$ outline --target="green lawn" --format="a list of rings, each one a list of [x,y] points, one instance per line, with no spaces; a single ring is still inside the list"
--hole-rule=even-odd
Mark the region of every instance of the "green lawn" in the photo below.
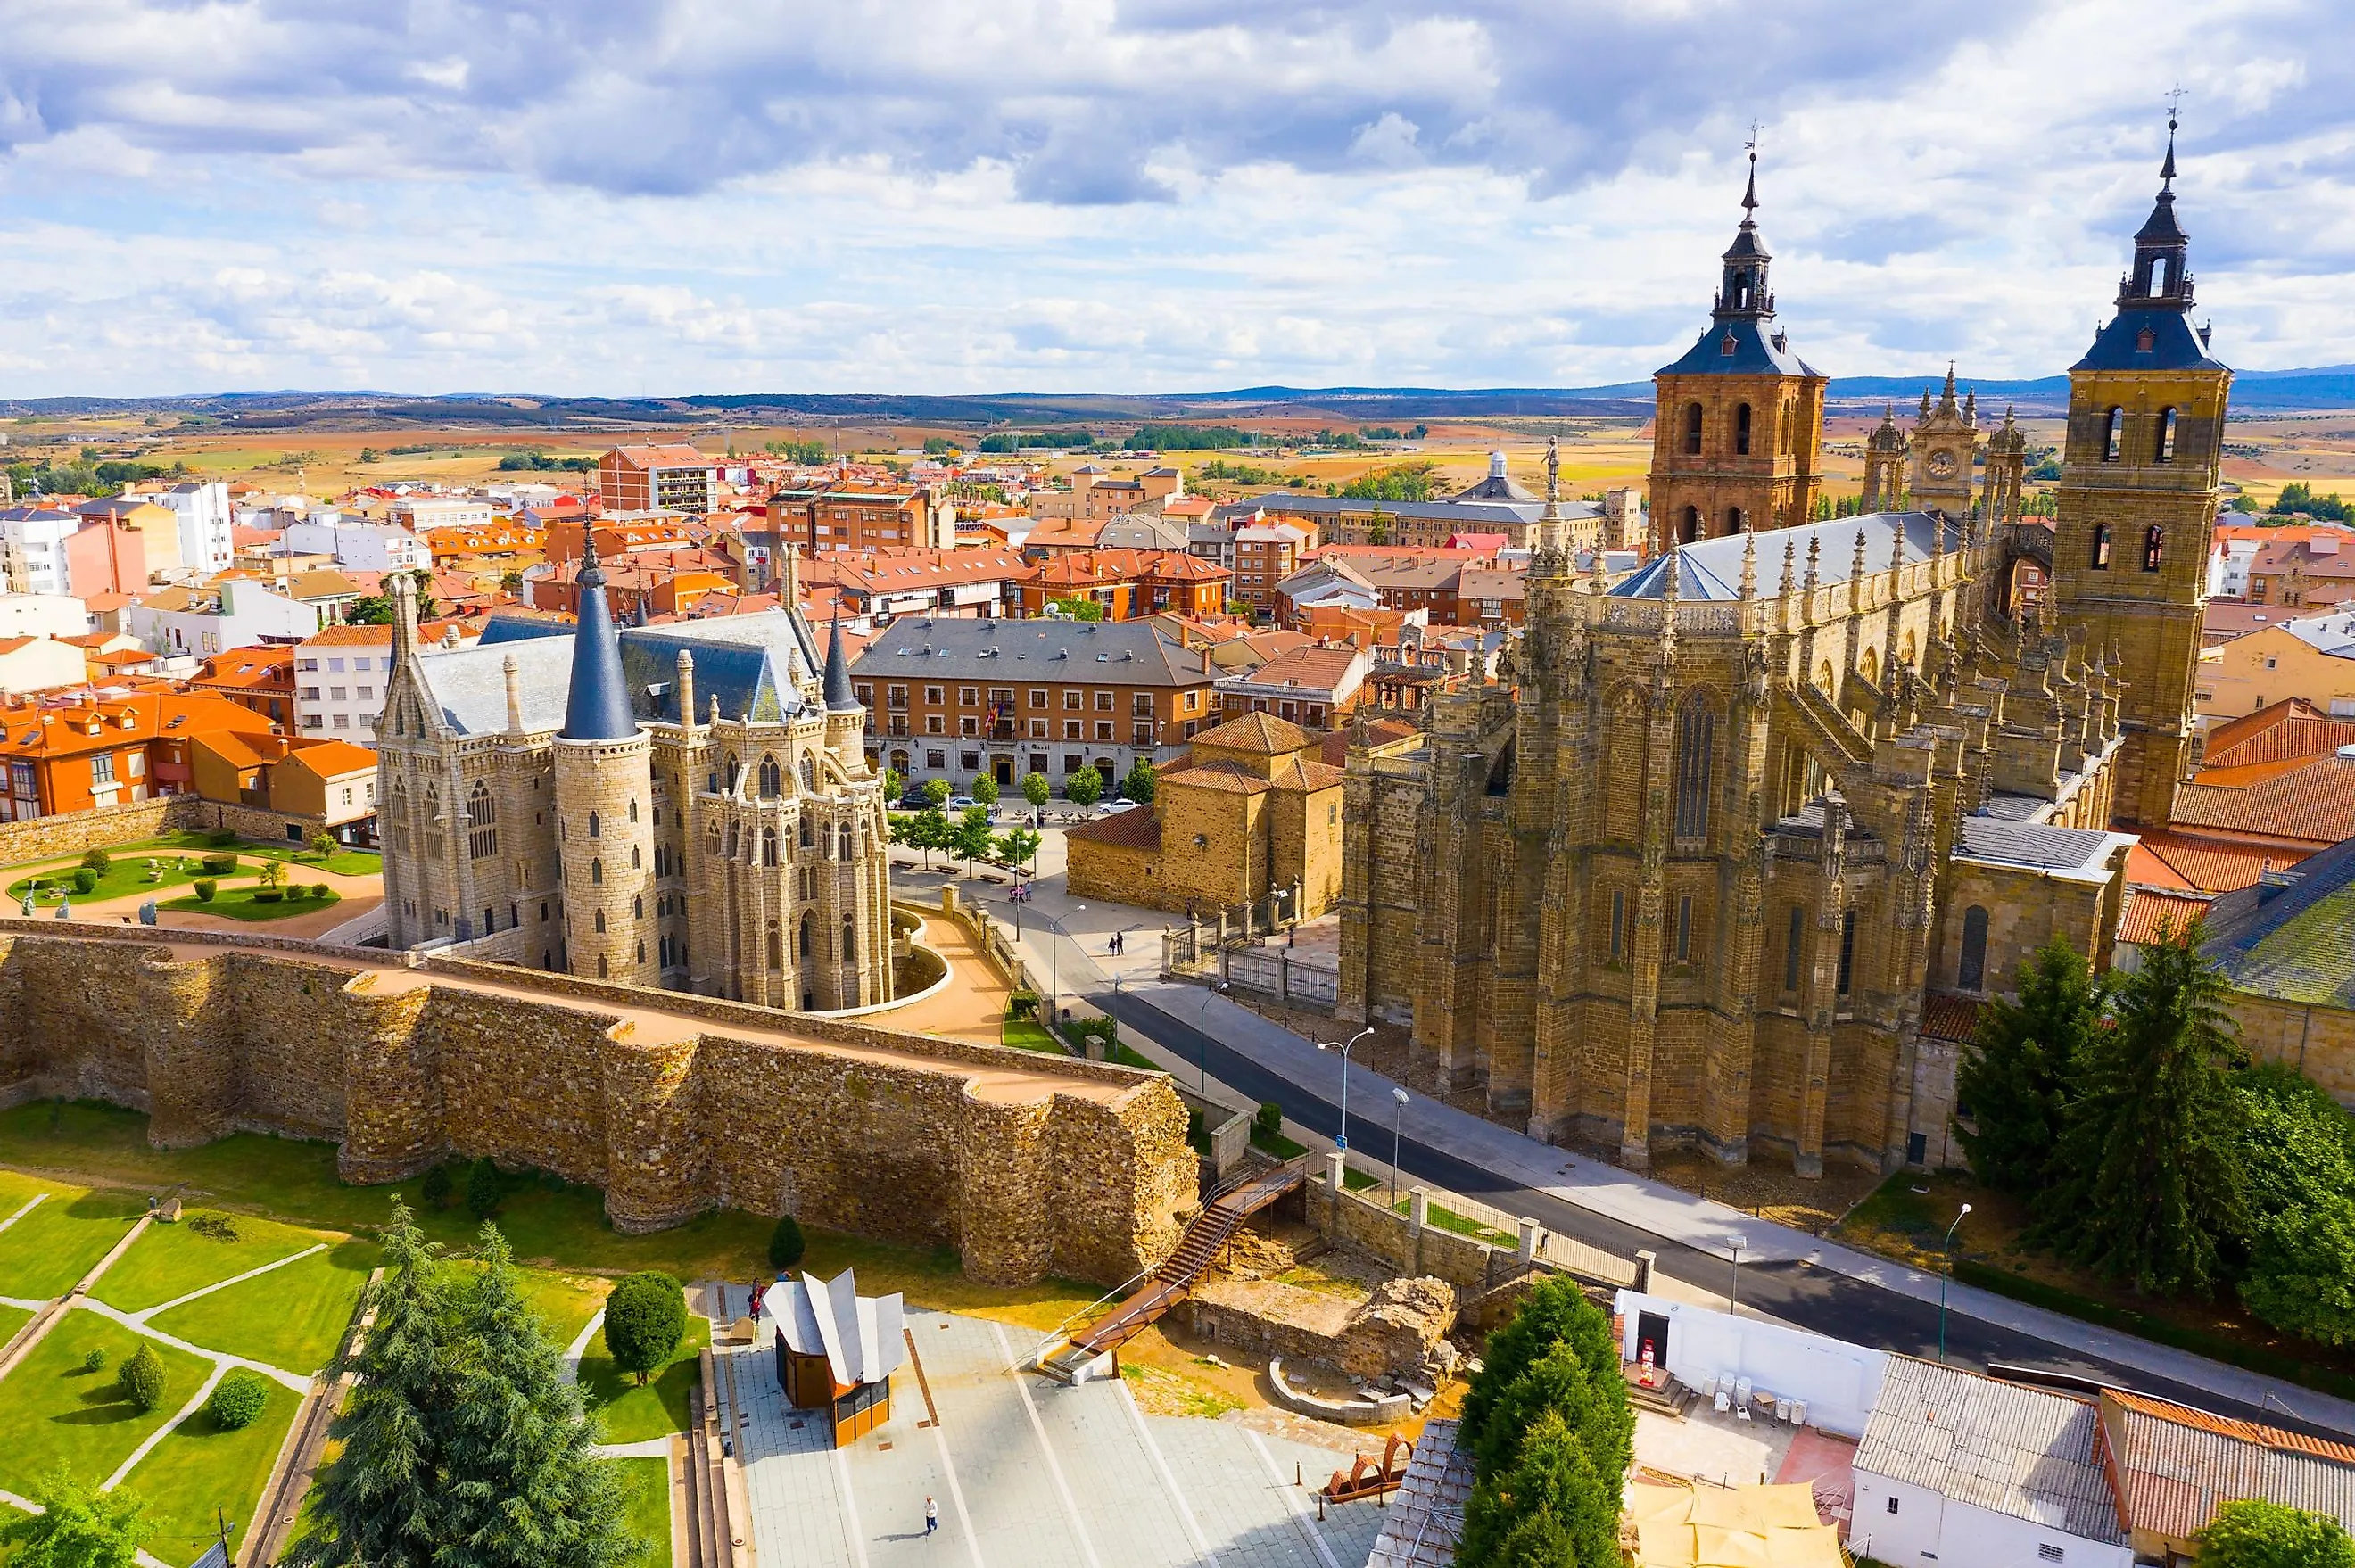
[[[641,1541],[641,1553],[629,1561],[629,1568],[668,1568],[671,1560],[670,1513],[671,1487],[667,1459],[648,1457],[601,1461],[615,1467],[627,1500],[625,1522]]]
[[[249,1217],[231,1217],[240,1232],[236,1240],[221,1241],[199,1232],[192,1223],[198,1211],[191,1208],[177,1223],[155,1223],[103,1276],[91,1293],[97,1299],[127,1311],[142,1311],[315,1245],[324,1238],[295,1228]]]
[[[380,1250],[373,1241],[352,1240],[160,1314],[149,1321],[159,1330],[207,1349],[233,1354],[304,1375],[316,1371],[333,1357]]]
[[[80,1281],[128,1231],[131,1221],[147,1210],[144,1196],[122,1191],[93,1192],[56,1184],[27,1184],[36,1190],[53,1189],[50,1196],[0,1234],[0,1296],[43,1299],[63,1294]],[[26,1199],[0,1194],[0,1201],[13,1213]]]
[[[206,901],[190,894],[162,901],[160,908],[178,912],[205,913],[247,922],[266,922],[308,912],[340,901],[341,895],[330,889],[323,898],[313,894],[308,884],[299,899],[284,889],[288,896],[277,901],[258,901],[255,895],[262,891],[258,884],[221,888],[212,901]]]
[[[155,1346],[168,1374],[164,1398],[155,1410],[143,1414],[115,1393],[116,1371],[144,1342],[139,1335],[94,1312],[69,1311],[0,1385],[0,1488],[26,1496],[41,1477],[61,1461],[85,1480],[103,1479],[196,1391],[209,1369],[206,1362],[168,1347]],[[91,1374],[80,1370],[85,1353],[94,1348],[107,1351],[106,1370]]]
[[[1003,1022],[1000,1044],[1014,1048],[1046,1052],[1066,1057],[1070,1054],[1050,1034],[1045,1027],[1031,1019],[1009,1019]]]
[[[246,1427],[227,1433],[217,1428],[207,1412],[200,1408],[165,1436],[132,1472],[123,1485],[149,1502],[156,1530],[144,1545],[148,1552],[179,1568],[196,1560],[216,1539],[216,1509],[227,1517],[233,1555],[258,1509],[269,1474],[300,1403],[296,1393],[272,1381],[261,1415]]]
[[[568,1349],[604,1303],[613,1281],[530,1269],[523,1271],[523,1289],[526,1299],[541,1318],[550,1337],[560,1349]]]
[[[381,871],[381,856],[375,851],[340,848],[322,861],[305,848],[288,843],[241,839],[231,845],[214,848],[207,832],[185,830],[119,848],[110,848],[109,853],[116,857],[162,852],[180,854],[233,853],[285,861],[294,868],[312,867],[346,875],[374,875]]]
[[[90,893],[71,892],[71,898],[93,901],[145,892],[158,893],[186,885],[206,873],[199,869],[180,869],[176,856],[159,859],[160,874],[151,881],[144,857],[133,858],[125,854],[115,856],[112,867]],[[73,868],[69,865],[16,880],[5,891],[9,902],[20,905],[25,892],[37,879],[45,884],[39,902],[54,906],[59,891],[71,891]]]
[[[1307,1152],[1305,1146],[1300,1145],[1280,1132],[1270,1132],[1261,1127],[1255,1121],[1252,1126],[1250,1141],[1252,1147],[1285,1161],[1295,1158]]]
[[[5,1347],[16,1334],[35,1315],[28,1309],[0,1304],[0,1347]]]
[[[580,1364],[581,1383],[591,1404],[602,1413],[608,1443],[630,1443],[688,1429],[688,1392],[699,1380],[699,1349],[709,1342],[710,1322],[699,1314],[689,1313],[686,1335],[672,1360],[642,1387],[617,1370],[606,1350],[602,1332],[591,1340]]]

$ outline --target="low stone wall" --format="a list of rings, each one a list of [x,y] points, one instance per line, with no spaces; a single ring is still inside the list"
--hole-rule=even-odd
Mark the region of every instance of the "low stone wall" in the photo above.
[[[1443,1281],[1425,1278],[1386,1281],[1363,1301],[1265,1280],[1214,1280],[1195,1288],[1180,1309],[1191,1332],[1206,1339],[1297,1361],[1313,1361],[1368,1381],[1391,1377],[1435,1376],[1454,1360],[1453,1351],[1440,1349],[1455,1318],[1455,1292]]]
[[[1569,1274],[1583,1284],[1604,1288],[1624,1287],[1636,1278],[1636,1264],[1537,1232],[1527,1255],[1518,1246],[1500,1246],[1436,1227],[1426,1217],[1434,1196],[1422,1187],[1411,1188],[1405,1212],[1394,1211],[1380,1200],[1387,1189],[1369,1189],[1375,1196],[1343,1189],[1336,1201],[1327,1174],[1313,1177],[1306,1196],[1308,1218],[1337,1243],[1364,1250],[1403,1275],[1433,1276],[1449,1283],[1468,1303],[1529,1269]],[[1576,1254],[1570,1262],[1558,1254],[1567,1252]]]
[[[286,831],[289,823],[300,827],[306,839],[324,819],[290,816],[268,809],[218,804],[186,794],[0,825],[0,865],[14,865],[153,838],[167,831],[230,829],[243,837],[276,844],[290,843]]]
[[[956,1246],[967,1274],[986,1283],[1026,1284],[1049,1274],[1114,1285],[1153,1266],[1173,1247],[1196,1180],[1182,1105],[1162,1075],[1073,1061],[1054,1065],[1076,1088],[1024,1103],[981,1096],[967,1068],[1041,1072],[1037,1055],[459,960],[372,960],[287,939],[173,932],[181,957],[149,933],[0,919],[0,1102],[69,1094],[145,1110],[157,1147],[190,1147],[240,1130],[337,1138],[345,1178],[364,1184],[403,1179],[451,1157],[497,1158],[602,1188],[617,1230],[655,1230],[721,1205],[912,1244]],[[622,1019],[623,1011],[679,1019],[677,1031]],[[826,1050],[828,1040],[893,1053],[890,1059]]]

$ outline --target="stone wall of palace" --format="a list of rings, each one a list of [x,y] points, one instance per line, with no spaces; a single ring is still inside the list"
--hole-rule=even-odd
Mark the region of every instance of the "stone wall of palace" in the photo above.
[[[97,1098],[147,1112],[157,1147],[190,1147],[240,1130],[337,1138],[344,1177],[359,1183],[399,1180],[449,1157],[487,1157],[602,1188],[617,1230],[652,1231],[723,1205],[909,1244],[954,1246],[975,1280],[1013,1285],[1057,1275],[1117,1285],[1166,1257],[1197,1194],[1183,1105],[1161,1075],[1072,1060],[1046,1069],[1071,1084],[1021,1101],[985,1093],[978,1078],[1043,1071],[1036,1055],[775,1013],[744,1005],[449,959],[403,965],[281,939],[110,932],[0,920],[0,1104],[59,1095]]]

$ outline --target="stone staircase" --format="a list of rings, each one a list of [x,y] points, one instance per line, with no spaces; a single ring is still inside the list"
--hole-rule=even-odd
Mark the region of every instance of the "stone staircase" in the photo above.
[[[1683,1384],[1671,1374],[1661,1373],[1662,1381],[1654,1387],[1646,1388],[1631,1374],[1626,1381],[1630,1405],[1638,1410],[1649,1411],[1673,1420],[1681,1420],[1699,1397],[1697,1392]]]

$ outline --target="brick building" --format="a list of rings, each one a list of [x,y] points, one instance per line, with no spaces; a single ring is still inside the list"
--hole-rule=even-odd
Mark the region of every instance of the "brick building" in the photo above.
[[[770,496],[765,508],[773,549],[793,543],[810,555],[916,546],[952,549],[956,547],[955,511],[936,487],[889,483],[843,481],[822,486],[781,488]]]
[[[718,465],[690,444],[670,444],[648,447],[618,447],[606,452],[599,461],[598,471],[601,509],[607,514],[663,510],[702,516],[718,509]]]
[[[1080,600],[1097,604],[1108,620],[1131,620],[1165,613],[1190,616],[1220,613],[1226,604],[1232,574],[1212,562],[1179,550],[1115,549],[1057,551],[1021,577],[1014,613],[1026,617],[1045,614],[1055,603]]]

